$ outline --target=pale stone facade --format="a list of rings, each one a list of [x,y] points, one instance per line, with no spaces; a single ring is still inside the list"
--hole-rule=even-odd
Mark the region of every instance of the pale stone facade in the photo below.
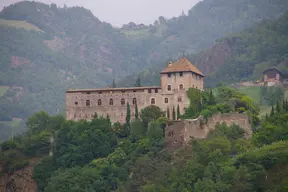
[[[190,88],[196,88],[202,90],[204,85],[203,83],[204,75],[184,57],[174,63],[170,62],[169,63],[167,68],[161,72],[161,86],[141,87],[119,88],[88,89],[66,90],[66,116],[67,120],[80,120],[82,119],[91,120],[96,112],[98,116],[106,117],[108,114],[112,122],[117,122],[124,123],[126,118],[127,102],[130,104],[131,112],[131,118],[133,119],[135,115],[135,108],[136,102],[139,112],[144,108],[150,105],[155,105],[161,108],[161,110],[165,111],[169,108],[171,118],[172,116],[173,106],[176,111],[178,104],[180,109],[180,113],[183,113],[185,108],[189,107],[189,100],[185,92]]]

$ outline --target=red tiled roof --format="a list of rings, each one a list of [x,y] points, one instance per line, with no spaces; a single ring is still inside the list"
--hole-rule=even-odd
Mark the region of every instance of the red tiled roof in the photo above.
[[[185,57],[182,58],[171,65],[169,66],[160,73],[164,73],[181,72],[193,72],[204,77],[205,75],[199,70]]]

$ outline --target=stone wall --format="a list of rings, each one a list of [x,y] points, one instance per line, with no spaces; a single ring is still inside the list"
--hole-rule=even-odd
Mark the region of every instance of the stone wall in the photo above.
[[[38,191],[36,182],[32,179],[33,169],[35,165],[39,162],[39,159],[35,158],[37,159],[32,159],[30,160],[30,164],[22,169],[19,170],[10,175],[8,174],[4,174],[0,176],[0,192],[36,192]]]
[[[186,89],[172,91],[168,93],[167,92],[163,93],[160,87],[139,87],[137,88],[109,88],[105,89],[83,90],[71,90],[66,92],[66,116],[67,120],[75,120],[75,121],[83,119],[89,120],[93,119],[95,112],[99,116],[106,117],[108,114],[112,122],[116,122],[125,123],[126,114],[127,108],[127,102],[129,102],[131,111],[131,119],[133,119],[135,115],[135,100],[137,103],[139,114],[142,109],[150,105],[155,105],[159,107],[162,111],[166,111],[168,107],[170,111],[170,117],[172,118],[173,106],[177,112],[177,107],[179,104],[180,113],[184,114],[184,108],[187,108],[189,105],[189,99],[186,93]],[[110,100],[112,100],[114,104],[110,105]],[[90,104],[87,107],[87,102]]]
[[[236,112],[225,114],[215,114],[210,118],[208,120],[206,124],[203,116],[201,116],[196,119],[189,119],[185,120],[180,123],[176,123],[173,125],[166,127],[165,132],[165,147],[172,147],[178,148],[180,144],[185,145],[189,143],[191,137],[198,139],[202,139],[206,138],[210,131],[215,129],[217,123],[221,123],[225,122],[229,126],[233,124],[240,126],[245,132],[245,137],[248,138],[252,136],[252,131],[251,126],[249,122],[249,118],[246,114],[241,114]]]

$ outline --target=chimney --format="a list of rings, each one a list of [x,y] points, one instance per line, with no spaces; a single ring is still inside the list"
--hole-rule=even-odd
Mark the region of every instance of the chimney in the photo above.
[[[171,62],[173,61],[169,61],[168,66],[169,67],[171,67],[173,63]]]

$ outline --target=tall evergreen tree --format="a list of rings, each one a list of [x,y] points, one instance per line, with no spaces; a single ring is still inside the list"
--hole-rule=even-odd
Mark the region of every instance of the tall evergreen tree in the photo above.
[[[114,80],[113,78],[112,87],[112,88],[116,88],[115,78]]]
[[[135,106],[135,118],[138,119],[139,117],[138,106],[136,101]]]
[[[172,116],[173,120],[176,120],[176,116],[175,107],[173,105]]]
[[[278,100],[277,99],[276,106],[276,111],[277,113],[281,112],[281,108]]]
[[[168,106],[167,109],[167,118],[170,119],[170,111]]]
[[[135,86],[136,87],[141,87],[141,84],[140,75],[139,75],[136,81]]]
[[[216,103],[216,101],[212,91],[212,90],[211,88],[209,95],[209,105],[215,105]]]
[[[109,123],[111,124],[111,122],[109,114],[107,114],[106,118]]]
[[[270,117],[273,117],[275,115],[274,106],[272,106],[271,113],[270,112]]]
[[[286,111],[286,103],[284,99],[283,98],[282,105],[282,110],[285,111]]]
[[[180,112],[180,108],[178,103],[177,108],[177,119],[179,119],[181,115]]]
[[[266,113],[265,119],[268,120],[268,114]]]
[[[129,125],[130,124],[131,116],[131,112],[129,102],[127,102],[127,107],[126,120],[126,124]]]

